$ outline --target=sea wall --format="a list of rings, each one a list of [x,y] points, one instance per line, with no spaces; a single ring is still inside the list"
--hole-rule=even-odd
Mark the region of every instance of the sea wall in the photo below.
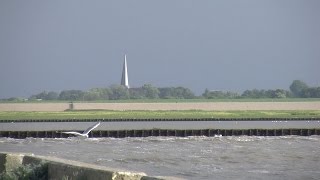
[[[141,172],[132,172],[109,168],[85,163],[52,157],[42,156],[36,156],[32,154],[14,153],[0,153],[0,174],[12,171],[18,167],[24,165],[37,165],[41,163],[46,165],[49,180],[55,180],[68,179],[77,180],[79,179],[84,180],[89,179],[102,180],[146,180],[169,179],[178,179],[171,177],[148,177],[145,173]]]
[[[0,123],[8,123],[33,122],[99,122],[97,121],[104,122],[135,122],[140,121],[151,122],[166,121],[164,122],[175,121],[320,121],[320,117],[309,117],[307,118],[174,118],[168,119],[162,118],[138,119],[130,118],[132,119],[23,119],[15,120],[5,119],[0,121]]]
[[[227,136],[281,136],[294,135],[303,136],[320,135],[320,129],[191,129],[187,130],[163,129],[144,129],[140,130],[113,130],[91,131],[88,137],[97,137],[95,138],[104,137],[122,138],[129,137],[138,137],[161,136],[174,136],[178,137],[197,136],[207,136],[209,137],[218,135]],[[73,135],[64,134],[60,131],[0,131],[0,137],[18,138],[18,139],[30,137],[35,138],[66,138]],[[79,130],[78,132],[83,132]]]

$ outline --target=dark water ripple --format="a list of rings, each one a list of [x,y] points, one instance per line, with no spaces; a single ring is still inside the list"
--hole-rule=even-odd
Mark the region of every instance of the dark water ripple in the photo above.
[[[120,139],[110,138],[98,138],[80,139],[76,138],[60,139],[48,139],[32,138],[22,139],[0,138],[0,151],[22,152],[53,156],[111,167],[145,172],[149,175],[157,175],[182,177],[188,179],[300,179],[318,179],[320,176],[320,136],[303,137],[299,136],[266,137],[244,136],[233,136],[231,137],[187,137],[183,138],[175,137],[163,137],[129,138]]]

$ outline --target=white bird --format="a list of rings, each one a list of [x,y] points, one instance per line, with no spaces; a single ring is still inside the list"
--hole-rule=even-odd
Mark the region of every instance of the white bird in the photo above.
[[[87,129],[82,133],[76,132],[70,131],[72,132],[63,132],[61,133],[68,134],[72,134],[74,135],[88,138],[89,137],[88,134],[94,129],[100,125],[100,122],[97,122],[97,123]]]

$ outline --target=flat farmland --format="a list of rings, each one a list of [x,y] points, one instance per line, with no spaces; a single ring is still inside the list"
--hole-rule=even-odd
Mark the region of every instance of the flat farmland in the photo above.
[[[124,111],[136,110],[139,111],[173,111],[192,110],[215,111],[236,111],[275,110],[320,110],[320,102],[318,101],[314,102],[310,101],[311,102],[203,102],[169,103],[73,103],[74,110],[101,110]],[[64,111],[69,109],[69,103],[0,103],[0,111],[20,111],[29,112],[33,111],[42,112],[55,112]]]
[[[78,103],[73,103],[74,110],[70,111],[70,104],[66,102],[62,103],[0,103],[0,120],[44,119],[101,119],[178,119],[209,118],[320,118],[320,102],[315,102],[192,102],[184,103],[180,102],[176,103]]]

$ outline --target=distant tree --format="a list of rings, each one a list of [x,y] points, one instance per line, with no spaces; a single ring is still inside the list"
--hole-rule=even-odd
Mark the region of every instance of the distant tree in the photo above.
[[[262,90],[254,89],[252,90],[247,90],[243,92],[241,96],[245,98],[264,98],[265,96],[265,90]]]
[[[313,96],[315,98],[320,98],[320,87],[315,87],[314,93]]]
[[[91,101],[100,100],[100,96],[99,92],[90,90],[83,93],[83,100],[87,101]]]
[[[195,97],[194,93],[189,89],[188,88],[180,87],[168,87],[164,88],[158,88],[159,90],[159,97],[165,99],[170,99],[174,98],[177,99],[191,99]]]
[[[203,94],[203,98],[204,97],[208,99],[230,99],[239,98],[240,96],[239,94],[234,92],[228,91],[209,91],[207,88]]]
[[[290,96],[290,92],[282,89],[270,90],[260,90],[254,89],[252,90],[247,90],[242,93],[241,97],[246,98],[285,98]]]
[[[201,95],[205,98],[209,98],[209,95],[210,91],[206,88],[204,93]]]
[[[175,93],[175,97],[177,97],[181,99],[191,99],[195,97],[194,93],[189,89],[188,88],[180,87],[176,87],[174,93],[175,91],[174,95]]]
[[[66,100],[70,101],[79,100],[83,100],[84,92],[80,90],[66,90],[62,91],[59,95],[59,100]]]
[[[276,98],[286,98],[287,96],[287,92],[284,90],[282,89],[278,89],[274,91],[274,93],[273,97]]]
[[[307,88],[308,90],[308,86],[305,82],[298,80],[294,80],[290,86],[290,89],[294,96],[297,97],[303,97],[303,93]]]
[[[226,97],[231,99],[240,98],[240,94],[236,92],[227,91],[225,95]]]
[[[59,96],[60,95],[56,92],[50,91],[52,92],[48,92],[46,98],[45,96],[45,100],[57,100]]]
[[[111,90],[108,88],[93,88],[88,91],[84,92],[84,100],[90,101],[99,100],[108,100],[110,95],[111,94],[112,94]]]
[[[301,95],[302,97],[307,98],[320,98],[320,87],[312,87],[302,90]]]
[[[264,96],[266,98],[272,98],[276,95],[275,94],[274,90],[266,90]]]
[[[29,100],[30,99],[32,100],[36,99],[49,100],[57,100],[59,95],[58,94],[58,93],[52,91],[50,92],[44,91],[40,93],[35,95],[30,96]]]
[[[121,85],[113,85],[110,87],[111,93],[109,97],[113,100],[128,99],[130,98],[129,94],[129,90],[125,87]]]
[[[159,92],[159,97],[162,99],[172,99],[176,97],[173,97],[174,88],[172,87],[165,87],[163,88],[158,88]]]
[[[150,84],[145,84],[142,86],[143,92],[145,97],[149,99],[155,99],[159,98],[159,92],[158,88],[154,87]]]
[[[144,90],[141,88],[130,88],[129,91],[130,99],[142,99],[146,98],[145,95]]]
[[[45,91],[42,92],[38,94],[34,95],[33,95],[29,98],[31,99],[45,99],[46,98],[48,93]]]
[[[106,100],[110,99],[110,94],[111,96],[112,92],[109,88],[101,88],[99,89],[100,97],[102,100]]]

